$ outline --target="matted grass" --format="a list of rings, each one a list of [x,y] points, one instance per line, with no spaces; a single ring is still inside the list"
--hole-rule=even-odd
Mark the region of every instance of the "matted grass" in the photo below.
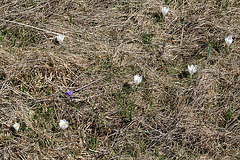
[[[240,72],[240,45],[239,41],[240,27],[240,3],[236,0],[211,1],[189,0],[149,1],[145,0],[139,1],[129,0],[113,1],[109,0],[59,1],[45,0],[41,1],[31,0],[27,1],[6,1],[0,2],[1,21],[0,26],[0,124],[0,159],[240,159]],[[198,65],[198,70],[191,79],[187,69],[189,64]],[[66,119],[69,123],[69,127],[65,130],[61,130],[58,125],[60,119]],[[143,76],[143,81],[138,85],[134,85],[133,78],[136,74]],[[230,33],[233,37],[233,44],[228,48],[224,40]],[[167,4],[170,9],[165,18],[161,13],[161,7]],[[66,36],[61,45],[56,39],[57,34],[62,34]],[[63,94],[68,90],[73,90],[73,99]],[[17,122],[21,125],[18,133],[12,127]]]

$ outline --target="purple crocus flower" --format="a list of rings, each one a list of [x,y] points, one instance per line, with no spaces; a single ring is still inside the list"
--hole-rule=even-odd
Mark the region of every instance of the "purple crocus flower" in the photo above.
[[[67,90],[67,92],[63,94],[70,96],[71,99],[72,97],[72,91],[71,90]]]

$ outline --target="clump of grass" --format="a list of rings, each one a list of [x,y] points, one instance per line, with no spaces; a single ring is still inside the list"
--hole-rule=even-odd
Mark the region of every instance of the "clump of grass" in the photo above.
[[[226,34],[230,31],[235,33],[239,15],[235,12],[236,2],[226,1],[224,5],[219,1],[200,2],[196,0],[180,2],[170,1],[164,1],[172,10],[165,20],[161,14],[161,8],[164,4],[158,2],[140,1],[131,0],[126,2],[104,1],[65,2],[44,0],[45,1],[3,2],[0,12],[4,19],[0,20],[0,78],[1,142],[0,149],[2,159],[31,159],[32,157],[50,159],[66,159],[70,157],[77,159],[199,159],[239,159],[240,112],[239,107],[239,43],[236,38],[231,45],[231,52],[226,54],[224,40]],[[189,80],[188,65],[198,64],[198,71]],[[61,119],[65,119],[70,123],[67,129],[61,130],[58,124]],[[134,84],[133,76],[138,73],[144,77],[142,82],[138,85]],[[60,45],[54,41],[59,33],[65,35],[64,41]],[[15,122],[21,124],[17,133],[12,127]],[[73,91],[72,98],[64,94],[68,90]],[[218,11],[219,6],[223,7]]]
[[[151,34],[146,33],[141,36],[141,37],[144,44],[151,44],[152,39],[153,35]]]

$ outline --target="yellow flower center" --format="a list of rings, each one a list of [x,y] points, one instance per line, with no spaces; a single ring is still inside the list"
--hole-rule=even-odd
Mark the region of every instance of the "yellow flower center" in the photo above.
[[[190,69],[193,70],[193,68]]]
[[[63,124],[64,128],[66,124],[64,122]]]
[[[16,128],[18,128],[18,125],[16,125]]]

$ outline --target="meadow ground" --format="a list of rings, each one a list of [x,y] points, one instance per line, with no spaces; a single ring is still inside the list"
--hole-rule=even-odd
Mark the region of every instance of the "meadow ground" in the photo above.
[[[0,2],[0,134],[0,159],[240,159],[240,45],[239,41],[240,27],[240,2],[236,0],[143,0],[139,1],[135,0],[70,0],[66,1],[46,0],[37,0],[19,1],[5,0]],[[188,71],[188,64],[198,65],[198,71],[191,77]],[[69,127],[64,130],[60,129],[58,124],[61,119],[66,119],[69,123]],[[134,84],[133,77],[137,74],[143,76],[143,81],[138,85]],[[228,47],[224,40],[227,35],[233,35],[233,43]],[[169,6],[169,11],[165,18],[161,12],[161,8],[165,5]],[[61,44],[55,39],[58,34],[66,35],[64,40]],[[68,90],[73,90],[73,99],[63,93]],[[20,125],[20,129],[16,132],[12,127],[17,121]]]

